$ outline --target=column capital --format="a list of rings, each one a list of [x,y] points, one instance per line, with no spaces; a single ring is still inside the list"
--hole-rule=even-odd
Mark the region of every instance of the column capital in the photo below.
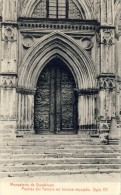
[[[17,93],[21,94],[30,95],[35,95],[36,91],[36,88],[30,89],[29,88],[17,87]]]
[[[77,87],[74,91],[79,95],[77,96],[90,95],[94,95],[98,94],[99,89],[97,88],[93,88],[81,89],[77,89]]]

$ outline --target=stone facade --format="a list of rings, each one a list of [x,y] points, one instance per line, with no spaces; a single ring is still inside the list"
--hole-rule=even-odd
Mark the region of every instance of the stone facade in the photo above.
[[[65,19],[62,18],[64,13],[59,14],[59,10],[56,10],[58,14],[57,17],[53,15],[48,17],[48,12],[47,1],[43,0],[19,0],[0,0],[0,34],[1,36],[0,45],[0,127],[1,131],[11,130],[11,136],[15,136],[16,133],[23,132],[34,133],[34,121],[35,111],[34,107],[35,103],[34,101],[36,92],[37,80],[43,69],[51,59],[60,58],[68,67],[70,69],[75,80],[75,92],[77,97],[78,107],[77,109],[78,113],[78,133],[91,134],[98,133],[103,141],[108,134],[111,137],[119,137],[119,133],[121,129],[121,57],[120,53],[121,49],[121,4],[120,0],[68,0],[68,9],[65,15]]]

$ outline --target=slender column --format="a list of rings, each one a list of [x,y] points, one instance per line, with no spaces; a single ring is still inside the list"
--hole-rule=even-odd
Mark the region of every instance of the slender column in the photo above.
[[[90,122],[89,109],[89,96],[87,96],[87,100],[88,110],[87,119],[88,117],[88,127],[89,129]]]
[[[78,99],[78,122],[80,127],[81,127],[83,123],[82,112],[82,102],[83,100],[82,96],[79,96]]]
[[[31,114],[32,112],[31,123],[31,129],[34,130],[34,95],[31,95],[32,101],[32,111]]]
[[[78,113],[79,123],[79,127],[80,129],[84,129],[85,119],[85,97],[83,95],[79,95],[78,100]]]
[[[89,103],[89,125],[91,129],[91,104],[90,95],[88,99]]]
[[[31,95],[28,95],[28,125],[29,123],[28,128],[29,129],[31,129]]]
[[[90,95],[91,103],[91,130],[93,127],[92,128],[93,121],[93,106],[92,95]]]
[[[78,105],[79,115],[79,134],[88,135],[90,134],[90,130],[94,128],[96,124],[95,115],[95,95],[97,94],[98,90],[96,89],[87,89],[83,90],[80,90],[79,93]]]
[[[23,129],[24,128],[23,126],[24,120],[24,116],[23,118],[24,114],[24,109],[23,102],[24,98],[23,100],[23,94],[21,94],[21,112],[22,110],[21,115],[21,128]]]
[[[82,96],[82,111],[81,116],[82,114],[81,118],[82,116],[82,124],[84,127],[84,123],[85,113],[84,100],[84,96]]]
[[[17,115],[17,129],[20,129],[20,94],[18,94],[17,97],[17,108],[18,106]]]
[[[85,130],[87,127],[87,96],[85,94]]]
[[[95,97],[96,96],[92,95],[93,101],[93,110],[92,108],[93,112],[93,130],[95,126]]]
[[[20,94],[20,130],[22,127],[22,94]]]
[[[26,129],[28,129],[28,108],[27,110],[28,106],[28,95],[26,95]]]
[[[85,130],[86,118],[86,99],[84,94],[84,103],[83,107],[84,115],[84,127],[83,127]]]

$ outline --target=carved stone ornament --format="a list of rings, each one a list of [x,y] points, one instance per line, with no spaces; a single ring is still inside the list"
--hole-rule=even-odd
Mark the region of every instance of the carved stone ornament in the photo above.
[[[1,81],[0,85],[4,87],[11,87],[11,88],[15,86],[15,77],[13,76],[3,76],[1,77]]]
[[[5,27],[4,30],[4,41],[9,42],[14,42],[15,40],[15,33],[13,28],[11,27]]]
[[[114,43],[113,44],[113,39],[111,30],[107,29],[105,30],[103,30],[103,39],[102,44],[107,45],[113,45]]]
[[[93,46],[93,44],[90,38],[86,37],[85,37],[81,39],[81,43],[82,47],[86,50],[90,50]]]
[[[115,80],[116,79],[107,77],[105,78],[100,78],[99,83],[99,87],[105,89],[111,89],[115,88]]]
[[[34,37],[30,35],[27,35],[23,36],[23,38],[22,43],[24,47],[29,48],[34,44]]]
[[[99,45],[103,44],[104,45],[113,45],[114,43],[113,39],[112,32],[110,29],[106,29],[105,31],[104,29],[102,33],[99,31],[96,33],[96,40]],[[101,39],[101,34],[102,34],[102,38]]]

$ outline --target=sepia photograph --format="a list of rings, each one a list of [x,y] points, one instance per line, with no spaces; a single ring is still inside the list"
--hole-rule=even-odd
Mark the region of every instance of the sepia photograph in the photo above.
[[[121,84],[121,0],[0,0],[0,194],[3,195],[15,194],[22,195],[40,194],[45,195],[54,195],[58,194],[67,195],[92,195],[96,194],[103,195],[121,195]]]

